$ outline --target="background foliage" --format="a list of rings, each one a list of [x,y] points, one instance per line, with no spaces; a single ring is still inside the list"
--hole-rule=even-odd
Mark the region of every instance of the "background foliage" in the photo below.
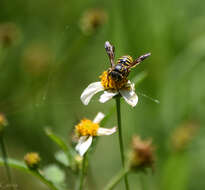
[[[205,110],[205,87],[204,83],[205,63],[205,2],[200,0],[194,1],[186,0],[124,1],[120,0],[108,1],[79,0],[79,1],[19,0],[12,1],[0,0],[0,70],[0,111],[6,115],[9,123],[5,138],[9,156],[21,160],[27,151],[36,151],[40,153],[43,165],[55,163],[54,152],[58,149],[44,133],[44,127],[50,127],[59,135],[63,136],[67,142],[71,143],[73,127],[81,117],[93,118],[99,110],[107,114],[115,101],[104,104],[99,104],[96,96],[86,108],[81,102],[79,98],[84,88],[90,83],[97,80],[102,71],[109,67],[108,59],[104,49],[104,41],[109,40],[116,46],[116,57],[127,54],[136,57],[144,53],[151,52],[152,56],[131,72],[130,78],[145,70],[148,74],[147,78],[135,89],[139,96],[139,104],[134,109],[124,104],[122,109],[123,129],[126,146],[128,148],[133,134],[138,134],[144,138],[152,138],[156,148],[156,163],[154,173],[129,175],[132,189],[138,189],[201,190],[205,188],[205,166],[204,162],[205,152],[205,131],[203,127],[205,122],[204,114]],[[106,183],[118,170],[121,166],[117,135],[113,137],[101,137],[96,149],[90,157],[90,163],[88,183],[89,189],[101,189]],[[104,11],[105,20],[91,32],[87,33],[82,30],[82,17],[86,11],[91,11],[94,7]],[[190,124],[196,126],[196,135],[188,147],[179,150],[173,143],[181,135],[176,135],[175,129]],[[16,170],[12,170],[14,182],[18,185],[20,190],[33,189],[48,189],[32,177]],[[0,184],[6,184],[6,176],[1,166],[0,171]],[[116,122],[114,114],[109,120],[105,127],[112,127]],[[156,104],[148,98],[144,98],[143,93],[159,100],[161,104]],[[67,173],[67,183],[72,183],[72,177]],[[123,189],[122,183],[117,189]]]

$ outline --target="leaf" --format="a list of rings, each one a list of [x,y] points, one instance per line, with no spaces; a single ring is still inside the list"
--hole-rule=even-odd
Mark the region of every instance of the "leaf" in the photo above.
[[[52,129],[46,128],[45,131],[46,135],[54,142],[63,150],[66,151],[68,151],[68,148],[65,142],[58,136],[54,134],[51,130]]]
[[[41,182],[48,186],[50,189],[54,190],[58,190],[58,188],[50,181],[40,174],[39,172],[35,170],[31,170],[22,162],[18,161],[14,159],[8,159],[8,162],[7,162],[10,167],[22,171],[31,175],[38,178]],[[4,162],[2,158],[0,158],[0,166],[4,166]]]
[[[58,136],[53,133],[50,129],[46,128],[45,131],[46,135],[55,143],[63,150],[67,157],[69,161],[68,163],[71,164],[72,162],[72,157],[73,159],[71,147],[68,148],[68,145],[63,141],[65,140],[63,140]]]
[[[43,171],[46,178],[54,183],[61,184],[59,183],[64,183],[65,179],[65,175],[64,171],[60,169],[57,165],[51,164],[53,165],[50,165],[46,167],[45,167]]]
[[[55,157],[57,161],[58,161],[65,166],[68,167],[70,164],[66,154],[62,151],[59,151],[55,153]]]

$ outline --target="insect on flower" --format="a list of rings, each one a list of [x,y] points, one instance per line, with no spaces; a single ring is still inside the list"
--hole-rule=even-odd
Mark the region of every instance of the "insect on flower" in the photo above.
[[[125,78],[127,78],[131,68],[133,68],[144,60],[152,54],[150,53],[148,53],[141,56],[134,60],[133,59],[131,56],[127,55],[121,57],[117,60],[117,64],[114,63],[114,59],[115,55],[114,50],[115,50],[114,46],[112,46],[107,40],[105,43],[105,48],[109,58],[111,66],[111,68],[109,68],[107,72],[108,72],[108,76],[111,76],[113,80],[117,82],[117,81],[121,81]]]
[[[148,53],[139,57],[135,60],[133,61],[132,57],[127,55],[128,56],[123,56],[119,58],[116,64],[115,65],[114,58],[115,58],[114,47],[107,40],[105,43],[105,49],[108,55],[110,62],[111,66],[108,70],[104,71],[100,77],[101,81],[91,83],[83,92],[81,96],[82,103],[83,102],[87,106],[91,99],[97,92],[104,91],[104,92],[100,97],[99,102],[104,103],[109,100],[115,96],[119,94],[120,95],[124,98],[127,103],[134,107],[137,103],[138,101],[138,97],[135,92],[135,87],[134,83],[131,83],[127,78],[131,69],[137,65],[152,54]]]
[[[92,122],[90,119],[82,119],[80,122],[80,123],[75,126],[75,131],[79,138],[78,142],[75,148],[76,150],[80,155],[81,156],[83,156],[90,146],[91,146],[93,138],[97,136],[111,135],[112,134],[116,132],[117,128],[118,127],[108,128],[103,128],[99,126],[99,124],[103,119],[105,116],[103,113],[99,112]]]

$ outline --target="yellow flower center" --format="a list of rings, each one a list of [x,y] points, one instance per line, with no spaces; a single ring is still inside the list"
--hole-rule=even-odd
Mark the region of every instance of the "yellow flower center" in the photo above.
[[[79,124],[75,126],[76,132],[81,136],[95,136],[97,135],[97,131],[99,127],[100,126],[96,123],[91,122],[93,121],[87,119],[83,119]]]
[[[103,86],[105,90],[118,90],[126,86],[126,85],[128,81],[126,77],[121,80],[122,81],[117,81],[113,80],[111,76],[109,74],[108,76],[108,71],[104,71],[100,77],[101,81],[101,83]]]

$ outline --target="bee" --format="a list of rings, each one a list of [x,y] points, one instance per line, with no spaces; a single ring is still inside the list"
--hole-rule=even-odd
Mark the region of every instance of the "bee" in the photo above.
[[[133,59],[131,56],[127,55],[123,56],[118,59],[116,65],[114,61],[115,55],[115,50],[114,46],[111,45],[110,42],[106,41],[105,44],[105,49],[108,55],[110,62],[111,66],[112,67],[108,69],[108,76],[111,76],[112,79],[117,82],[121,81],[122,79],[127,77],[129,74],[130,70],[140,63],[152,54],[150,53],[148,53],[141,56],[134,60]]]

